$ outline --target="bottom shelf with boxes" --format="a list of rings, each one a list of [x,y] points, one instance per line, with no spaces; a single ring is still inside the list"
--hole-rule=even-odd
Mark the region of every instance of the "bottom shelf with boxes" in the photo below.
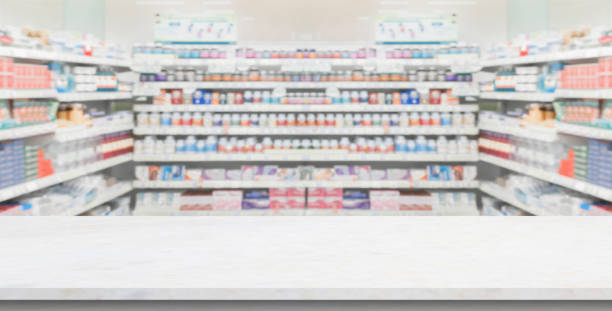
[[[139,192],[136,196],[136,208],[133,215],[281,215],[293,216],[308,215],[423,215],[478,215],[475,193],[469,192],[382,190],[375,190],[332,188],[268,188],[266,189],[232,190],[194,190],[179,192],[168,191],[162,192]]]

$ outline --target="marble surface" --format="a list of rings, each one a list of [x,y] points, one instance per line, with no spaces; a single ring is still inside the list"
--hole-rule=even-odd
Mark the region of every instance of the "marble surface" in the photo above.
[[[0,259],[0,299],[611,299],[612,227],[605,218],[550,217],[539,218],[437,217],[225,217],[27,218],[0,218]]]

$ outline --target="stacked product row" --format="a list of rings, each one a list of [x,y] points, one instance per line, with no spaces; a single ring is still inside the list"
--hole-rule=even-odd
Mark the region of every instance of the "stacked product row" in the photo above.
[[[45,177],[53,174],[54,172],[52,161],[49,157],[45,156],[45,152],[40,146],[32,145],[26,145],[22,139],[7,141],[0,142],[0,189],[23,183],[32,180]]]
[[[554,106],[557,114],[557,120],[562,122],[597,127],[607,129],[612,129],[612,100],[583,99],[585,100],[567,100],[554,102]]]
[[[503,68],[497,72],[494,81],[490,82],[481,82],[481,91],[486,92],[554,92],[557,87],[557,82],[560,76],[559,72],[563,69],[563,64],[559,63],[552,63],[541,67],[531,66],[519,66],[512,68]]]
[[[400,181],[474,181],[476,177],[476,166],[470,166],[430,165],[425,168],[404,168],[374,169],[367,165],[337,165],[333,168],[323,168],[312,166],[302,166],[291,168],[281,168],[275,165],[245,165],[238,169],[212,168],[188,168],[183,165],[151,165],[149,166],[136,166],[136,179],[140,181],[190,181],[194,182],[211,181],[275,181],[279,182],[286,181],[381,181],[385,180]]]
[[[137,118],[137,127],[163,127],[178,126],[201,127],[305,127],[373,127],[399,127],[440,126],[471,127],[475,126],[475,114],[468,112],[463,113],[459,112],[450,113],[446,112],[423,112],[380,114],[363,114],[303,113],[295,114],[291,113],[241,114],[197,113],[184,112],[162,113],[151,112],[153,113],[138,113]]]
[[[44,145],[36,144],[25,144],[23,140],[16,140],[0,142],[0,188],[4,188],[69,170],[79,168],[98,161],[108,159],[132,152],[133,146],[133,139],[130,132],[120,132],[62,143],[52,142]]]
[[[58,101],[38,100],[23,100],[19,99],[11,100],[6,100],[0,99],[0,129],[12,128],[45,123],[54,121],[56,118],[56,114],[58,107]]]
[[[275,139],[268,137],[259,140],[255,137],[240,138],[234,137],[222,137],[218,139],[214,136],[209,136],[204,139],[198,139],[194,136],[189,136],[184,139],[176,139],[172,136],[168,136],[164,139],[156,139],[152,136],[146,136],[144,140],[136,140],[134,147],[134,153],[149,155],[155,154],[196,153],[285,153],[293,151],[323,151],[331,155],[351,153],[388,153],[395,152],[418,153],[430,153],[454,155],[460,154],[464,155],[469,154],[474,155],[478,153],[477,140],[470,140],[465,136],[460,136],[456,139],[449,140],[444,136],[440,136],[436,139],[427,139],[423,136],[418,136],[414,139],[407,139],[403,136],[398,136],[394,139],[390,137],[379,137],[373,138],[357,137],[352,140],[347,137],[339,139]]]
[[[525,112],[521,109],[510,110],[509,112],[505,114],[489,111],[483,111],[479,113],[479,124],[497,127],[502,127],[520,129],[518,128],[527,127],[553,128],[556,115],[552,104],[542,104],[532,103],[527,106]]]
[[[168,192],[138,192],[136,198],[136,209],[143,209],[156,208],[172,211],[222,211],[259,210],[298,210],[302,209],[325,210],[360,210],[383,211],[405,211],[429,213],[445,209],[476,208],[475,194],[468,192],[444,192],[381,190],[356,190],[337,188],[270,188],[259,190],[227,190]]]
[[[603,58],[599,59],[598,63],[589,64],[567,65],[564,68],[561,72],[560,81],[560,88],[565,89],[612,89],[612,57],[608,58]]]
[[[483,131],[479,139],[479,146],[480,152],[520,163],[533,167],[579,180],[587,181],[592,184],[612,189],[612,172],[610,168],[612,161],[612,142],[601,141],[592,139],[585,145],[565,145],[558,142],[547,142],[491,132]]]
[[[46,66],[42,65],[27,64],[15,63],[12,58],[0,58],[0,89],[52,89],[52,81],[51,72]]]
[[[372,72],[361,70],[333,71],[322,72],[300,71],[276,71],[253,69],[246,71],[229,73],[210,72],[195,68],[181,68],[174,69],[163,69],[158,73],[144,73],[140,74],[140,82],[147,82],[267,82],[347,82],[351,81],[358,82],[471,82],[473,78],[471,73],[455,73],[447,69],[441,69],[434,67],[420,67],[416,69],[411,69],[405,72]]]
[[[363,90],[343,91],[336,97],[328,97],[322,92],[290,92],[284,97],[274,97],[271,91],[264,91],[224,92],[199,89],[190,94],[186,94],[183,89],[160,90],[160,95],[153,98],[153,105],[232,105],[255,104],[356,104],[383,105],[459,105],[459,98],[453,96],[451,90],[441,90],[433,89],[426,93],[411,89],[403,91],[387,92],[376,92]]]
[[[119,82],[116,74],[111,68],[91,66],[71,66],[54,62],[49,65],[53,73],[53,79],[55,87],[59,93],[82,92],[131,92],[132,86],[124,82]]]

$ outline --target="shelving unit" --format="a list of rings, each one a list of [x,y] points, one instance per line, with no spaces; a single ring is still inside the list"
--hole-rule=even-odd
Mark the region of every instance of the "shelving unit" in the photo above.
[[[22,48],[8,47],[0,47],[0,57],[8,57],[44,61],[51,61],[73,63],[93,65],[104,65],[109,66],[129,68],[131,64],[131,60],[123,60],[90,56],[79,55],[75,54],[40,50]]]
[[[0,89],[0,99],[21,99],[26,98],[30,99],[43,98],[57,98],[57,93],[55,89]]]
[[[56,129],[56,122],[49,122],[40,124],[25,126],[18,127],[5,129],[0,129],[0,141],[17,139],[36,136],[53,133]]]
[[[294,89],[325,89],[329,87],[335,87],[339,89],[455,89],[473,89],[472,83],[466,82],[146,82],[140,83],[139,88],[156,90],[163,89],[196,89],[200,88],[205,89],[273,89],[277,88]]]
[[[134,189],[236,189],[279,188],[336,188],[381,189],[471,189],[478,188],[479,184],[478,181],[431,181],[427,180],[419,181],[385,180],[381,181],[282,181],[178,181],[134,181]]]
[[[478,105],[473,104],[451,105],[379,105],[357,104],[325,104],[321,105],[309,104],[255,104],[233,105],[160,105],[138,104],[133,106],[135,112],[265,112],[342,112],[346,111],[357,112],[474,112],[478,111]]]
[[[554,93],[540,93],[534,92],[530,93],[524,92],[480,92],[480,99],[500,100],[509,101],[518,101],[541,102],[548,102],[553,101],[555,97]]]
[[[92,209],[108,202],[112,200],[127,194],[133,190],[133,188],[130,182],[123,182],[114,186],[109,190],[105,192],[101,193],[92,201],[83,206],[77,207],[73,207],[56,216],[77,216],[86,212]]]
[[[489,60],[485,59],[481,60],[482,67],[495,67],[511,65],[533,64],[550,62],[588,59],[612,56],[612,47],[599,47],[597,48],[577,49],[575,50],[561,51],[537,55],[518,57],[505,58]]]
[[[135,60],[132,65],[136,69],[143,67],[168,67],[191,66],[196,67],[207,66],[217,64],[224,64],[234,66],[250,66],[254,67],[261,66],[289,66],[293,65],[316,66],[320,65],[333,66],[357,66],[361,67],[366,66],[375,66],[382,63],[400,66],[473,66],[475,69],[480,67],[477,59],[428,58],[414,59],[359,58],[355,59],[345,58],[319,58],[311,59],[307,58],[297,59],[271,59],[229,58],[212,59],[182,58],[169,58],[165,59],[149,59]]]
[[[128,99],[132,98],[132,92],[71,92],[69,93],[59,93],[57,97],[59,101],[64,102],[99,101],[104,101],[121,100]]]
[[[539,207],[531,206],[523,203],[516,199],[515,197],[508,193],[508,191],[493,183],[489,182],[481,182],[479,190],[490,196],[505,202],[520,209],[530,213],[537,216],[554,216],[556,215],[546,210]]]
[[[6,188],[0,189],[0,202],[14,198],[64,182],[70,180],[106,169],[132,160],[132,153],[100,161],[77,168],[54,174],[50,176],[42,178]]]
[[[339,153],[335,154],[329,151],[325,153],[319,153],[310,151],[295,153],[290,152],[274,153],[236,154],[198,153],[146,155],[142,154],[134,154],[134,162],[252,162],[287,162],[291,161],[300,162],[406,162],[474,162],[478,161],[478,155],[466,154],[468,155],[456,154],[414,153],[361,154],[345,153]]]
[[[608,129],[586,126],[572,124],[560,122],[557,122],[555,127],[557,131],[563,133],[571,135],[589,138],[612,141],[612,129]]]
[[[153,208],[141,208],[137,207],[134,211],[134,216],[428,216],[432,215],[445,216],[479,216],[478,211],[472,208],[463,208],[449,209],[434,211],[390,211],[368,210],[348,210],[342,209],[338,210],[324,209],[289,209],[275,210],[271,209],[261,210],[214,211],[179,211],[175,209]]]
[[[190,126],[169,126],[165,127],[136,127],[133,134],[140,135],[344,135],[449,135],[475,135],[479,132],[477,127],[456,127],[446,126],[442,127],[428,126],[418,126],[405,128],[397,127],[334,127],[330,126],[322,127],[291,127],[287,126],[279,127],[211,127],[213,128]]]
[[[90,127],[80,126],[61,128],[56,130],[55,135],[55,140],[59,142],[64,142],[82,139],[92,137],[113,133],[128,131],[131,131],[134,127],[131,122],[124,124],[114,124],[102,127],[103,126],[96,126]]]
[[[107,127],[87,128],[83,126],[68,128],[58,128],[58,122],[52,122],[0,130],[0,140],[9,140],[39,136],[46,134],[54,134],[46,143],[58,143],[72,141],[120,131],[132,131],[131,119],[129,124],[117,124]],[[12,199],[68,181],[132,161],[132,154],[126,154],[65,171],[10,187],[0,189],[0,202]],[[100,66],[107,66],[123,71],[128,70],[131,65],[131,60],[123,60],[100,57],[79,55],[61,52],[9,47],[0,47],[0,57],[16,58],[20,63],[37,63],[58,62],[83,65]],[[59,93],[54,89],[0,89],[0,99],[41,99],[46,98],[64,102],[78,102],[122,100],[132,98],[132,92],[81,92]],[[66,216],[77,215],[115,198],[129,193],[132,189],[131,181],[114,188],[107,193],[103,193],[93,201],[84,206],[72,208],[61,214]]]
[[[532,167],[527,166],[520,163],[484,154],[480,154],[480,160],[506,169],[526,175],[554,184],[586,194],[601,199],[612,202],[612,189],[607,188],[571,178]]]
[[[554,93],[556,98],[580,98],[578,99],[587,98],[608,99],[612,99],[612,89],[600,90],[588,90],[574,89],[576,90],[568,89],[559,89]]]
[[[547,128],[531,126],[532,127],[515,127],[503,126],[494,124],[486,123],[480,123],[479,126],[480,130],[488,131],[510,135],[520,137],[542,141],[547,142],[552,142],[558,140],[558,137],[555,128]]]

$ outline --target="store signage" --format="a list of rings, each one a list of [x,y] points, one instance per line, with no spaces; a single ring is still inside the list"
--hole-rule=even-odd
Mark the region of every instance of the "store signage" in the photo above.
[[[154,39],[156,42],[169,44],[235,44],[237,37],[235,18],[234,14],[226,11],[214,12],[216,11],[210,11],[206,13],[196,14],[160,13],[156,14],[154,22]]]
[[[375,33],[375,37],[378,44],[444,44],[458,42],[458,34],[457,23],[455,14],[416,14],[408,12],[396,11],[391,12],[385,12],[378,15]]]

